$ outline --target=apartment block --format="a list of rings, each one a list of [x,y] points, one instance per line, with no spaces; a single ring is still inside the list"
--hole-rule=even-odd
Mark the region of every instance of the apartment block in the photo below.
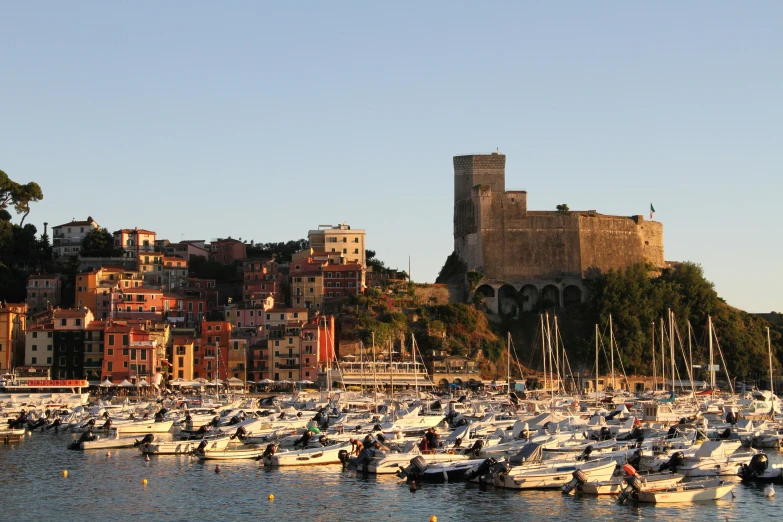
[[[308,231],[308,237],[312,250],[334,253],[339,253],[343,254],[348,262],[354,262],[359,263],[362,267],[366,267],[365,242],[365,230],[353,229],[344,222],[340,225],[319,225],[318,229]]]
[[[27,298],[26,301],[28,312],[36,312],[45,310],[49,307],[58,307],[61,303],[61,282],[59,274],[35,274],[29,276],[26,291]]]
[[[76,221],[74,218],[71,222],[52,227],[52,250],[56,257],[77,257],[80,253],[83,240],[91,230],[99,228],[99,226],[90,215],[86,221]]]

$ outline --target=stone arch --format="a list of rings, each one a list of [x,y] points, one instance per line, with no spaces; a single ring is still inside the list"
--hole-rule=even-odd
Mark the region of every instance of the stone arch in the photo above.
[[[486,298],[494,298],[496,294],[495,289],[491,286],[487,284],[483,284],[477,288],[475,293],[481,295]]]
[[[542,304],[544,308],[556,308],[560,307],[560,289],[556,285],[552,284],[545,285],[542,290],[541,295]]]
[[[439,380],[438,385],[441,388],[447,389],[449,385],[449,381],[445,378],[443,378]]]
[[[567,307],[581,303],[583,294],[582,290],[579,286],[575,285],[569,285],[564,288],[563,293],[563,305]]]
[[[525,284],[519,291],[518,296],[521,310],[525,312],[533,312],[537,310],[539,299],[539,291],[537,287],[531,284]]]
[[[465,387],[464,386],[462,379],[458,378],[454,378],[456,379],[453,379],[453,384],[461,388]]]
[[[516,316],[518,307],[517,300],[517,290],[509,284],[503,284],[498,290],[498,312],[499,314]]]

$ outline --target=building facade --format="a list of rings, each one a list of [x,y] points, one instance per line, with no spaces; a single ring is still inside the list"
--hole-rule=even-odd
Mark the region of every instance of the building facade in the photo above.
[[[356,262],[366,268],[365,239],[365,230],[353,229],[345,223],[336,226],[328,225],[319,225],[318,229],[308,231],[308,238],[311,248],[316,251],[343,254],[348,262]]]
[[[80,253],[83,240],[90,231],[94,229],[98,229],[99,226],[90,215],[86,221],[77,221],[73,218],[72,222],[52,227],[52,249],[55,257],[77,257]]]

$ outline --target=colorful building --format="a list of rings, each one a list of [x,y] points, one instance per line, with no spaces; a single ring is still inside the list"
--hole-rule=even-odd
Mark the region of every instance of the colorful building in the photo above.
[[[365,230],[353,229],[344,222],[340,225],[335,226],[329,225],[320,225],[317,230],[310,230],[308,236],[310,247],[316,251],[323,251],[333,253],[339,253],[343,254],[348,262],[356,262],[366,268],[365,241]]]
[[[9,303],[4,303],[0,309],[0,371],[7,371],[23,364],[24,358],[25,331],[27,307],[24,303],[15,304]]]
[[[155,250],[156,233],[152,231],[136,228],[134,229],[121,229],[113,233],[115,247],[122,248],[125,250],[125,257],[134,259],[138,259],[140,255],[147,254],[152,254]]]
[[[228,265],[243,261],[247,258],[246,249],[246,245],[241,241],[229,237],[225,239],[220,238],[210,243],[209,248],[210,255],[209,259],[225,265]]]
[[[26,302],[28,311],[35,312],[45,310],[49,307],[58,307],[61,302],[61,283],[59,274],[35,274],[29,276],[27,286],[27,297]]]
[[[74,257],[78,256],[81,250],[82,243],[87,234],[94,229],[98,229],[99,226],[90,215],[86,221],[77,221],[73,218],[72,222],[56,226],[52,228],[52,249],[55,257]]]
[[[84,367],[85,349],[85,330],[93,320],[93,313],[87,308],[79,309],[55,309],[52,316],[54,329],[53,346],[53,360],[51,370],[51,377],[57,379],[79,379],[85,377]]]
[[[184,336],[174,336],[172,343],[171,373],[172,379],[181,379],[190,380],[194,379],[194,352],[196,341],[194,337]]]

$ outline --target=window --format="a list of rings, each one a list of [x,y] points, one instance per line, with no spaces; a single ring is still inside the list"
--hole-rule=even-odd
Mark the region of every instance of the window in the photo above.
[[[239,343],[238,341],[234,341],[233,344],[233,348],[234,350],[238,350],[239,348]]]
[[[47,346],[47,351],[50,351],[50,353],[53,349],[52,345],[50,344],[48,345]]]
[[[129,349],[126,348],[122,350],[122,355],[127,357],[129,354]]]
[[[274,342],[274,346],[277,346],[275,347],[279,346],[279,340],[275,340]]]
[[[61,319],[61,326],[66,326],[67,324],[67,319]]]
[[[123,368],[128,368],[129,364],[130,363],[126,360],[127,361],[123,361]]]
[[[47,336],[48,338],[52,338],[53,336],[53,332],[49,331],[48,333],[47,331]]]
[[[359,243],[359,238],[357,237],[354,238],[354,243]]]
[[[59,359],[59,364],[60,366],[64,366],[66,363],[66,358],[63,356],[62,355]]]
[[[215,328],[216,331],[220,331],[221,330],[221,326],[220,325],[216,325]]]
[[[114,345],[114,335],[112,334],[111,333],[108,337],[108,344],[110,345]]]
[[[186,348],[183,346],[180,346],[176,347],[176,354],[179,355],[185,355],[186,353]]]
[[[108,348],[107,351],[107,356],[113,356],[114,354],[114,350],[112,348]]]
[[[141,351],[140,349],[141,360],[147,360],[147,351],[146,349],[142,349]]]
[[[123,335],[122,338],[122,344],[124,345],[128,345],[129,343],[129,336],[127,335]]]
[[[32,335],[33,338],[37,338],[37,332],[33,332]]]
[[[266,314],[266,319],[267,321],[271,319],[271,314]]]
[[[183,367],[184,365],[184,357],[178,357],[178,365],[179,367]]]
[[[284,314],[280,314],[280,320],[284,320],[285,319],[285,315]]]
[[[37,345],[32,345],[32,351],[37,351]]]
[[[359,254],[359,250],[358,249],[354,249],[354,254]]]
[[[112,370],[113,372],[113,362],[109,361],[107,364],[107,371],[111,372]]]
[[[178,378],[184,378],[184,371],[182,370],[178,370]]]
[[[343,242],[346,243],[347,241],[347,237],[343,237]]]
[[[35,365],[36,363],[37,365],[37,359],[36,357],[32,357],[31,360],[31,364]]]
[[[138,312],[143,312],[143,308],[142,306],[138,306]]]
[[[294,338],[290,337],[288,339],[288,344],[293,344],[293,339]]]
[[[151,307],[151,312],[155,313],[156,311],[156,307],[154,306]]]

